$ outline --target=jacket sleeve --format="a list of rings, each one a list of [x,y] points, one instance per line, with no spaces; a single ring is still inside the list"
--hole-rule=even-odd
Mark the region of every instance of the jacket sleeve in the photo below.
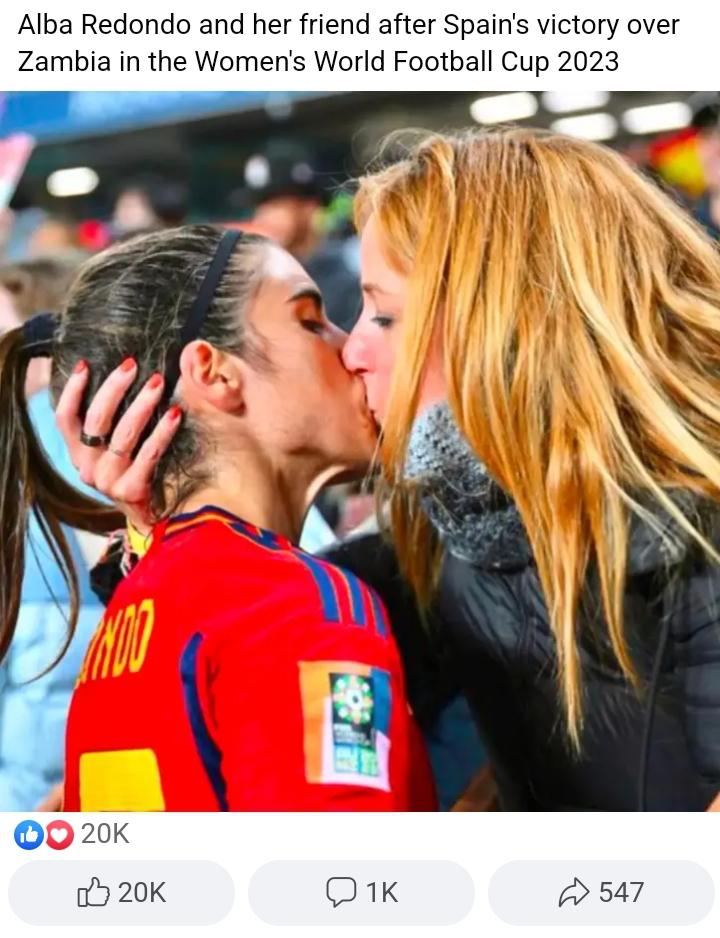
[[[720,789],[720,570],[706,563],[685,581],[676,614],[675,648],[683,666],[686,732],[691,753],[697,769],[707,787],[708,806]]]
[[[318,620],[316,613],[299,609],[283,620],[216,651],[206,663],[208,680],[205,706],[221,755],[221,766],[229,810],[360,811],[383,811],[433,808],[432,786],[419,737],[409,712],[400,662],[392,640],[357,626]],[[410,760],[426,787],[410,791]]]

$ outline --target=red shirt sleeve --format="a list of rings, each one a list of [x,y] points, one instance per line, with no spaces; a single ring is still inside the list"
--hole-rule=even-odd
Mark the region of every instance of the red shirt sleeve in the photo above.
[[[392,636],[381,635],[369,627],[319,620],[317,611],[298,609],[277,616],[268,608],[272,621],[257,622],[250,631],[246,625],[225,632],[224,639],[206,650],[203,701],[208,723],[220,753],[220,767],[229,810],[264,811],[383,811],[432,810],[435,804],[427,759],[408,708],[400,659]]]

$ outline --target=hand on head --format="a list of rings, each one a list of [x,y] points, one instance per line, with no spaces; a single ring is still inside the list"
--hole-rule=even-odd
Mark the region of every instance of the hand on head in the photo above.
[[[135,455],[135,450],[163,395],[164,379],[160,374],[152,375],[123,415],[110,435],[121,402],[137,375],[137,364],[130,358],[109,374],[93,398],[84,421],[80,417],[83,396],[90,377],[89,368],[84,361],[79,362],[61,393],[56,410],[57,422],[82,481],[113,501],[135,527],[144,532],[151,525],[151,482],[155,468],[181,424],[182,410],[177,406],[170,407]],[[92,446],[82,442],[83,437],[87,440],[95,438],[98,442]]]

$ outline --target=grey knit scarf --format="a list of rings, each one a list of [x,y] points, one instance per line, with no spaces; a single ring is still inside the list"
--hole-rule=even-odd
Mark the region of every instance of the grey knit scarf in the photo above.
[[[522,568],[532,560],[532,553],[519,512],[510,498],[491,477],[458,428],[447,403],[439,403],[426,411],[414,422],[405,467],[405,478],[420,486],[422,506],[450,554],[486,569]],[[669,515],[654,506],[652,524],[635,516],[630,527],[629,565],[632,572],[641,572],[680,561],[690,545],[688,536]],[[685,491],[671,495],[681,511],[696,524],[705,529],[697,501]],[[718,524],[716,512],[713,523]]]
[[[495,568],[526,565],[532,556],[519,513],[514,504],[491,477],[458,428],[447,403],[440,403],[425,411],[414,423],[410,439],[405,467],[405,478],[420,486],[422,506],[446,547],[453,555],[484,567]]]

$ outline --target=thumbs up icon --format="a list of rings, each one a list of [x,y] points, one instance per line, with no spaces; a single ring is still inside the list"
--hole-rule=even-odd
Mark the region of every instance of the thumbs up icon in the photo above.
[[[35,845],[39,839],[39,832],[29,824],[26,830],[20,834],[20,839],[22,843],[29,845]]]
[[[77,890],[78,900],[78,907],[82,908],[89,907],[103,907],[107,905],[110,897],[110,889],[101,885],[98,878],[93,877],[89,888],[80,888]]]
[[[24,820],[15,827],[14,838],[17,845],[24,850],[35,850],[44,842],[44,831],[42,827],[33,820]]]

